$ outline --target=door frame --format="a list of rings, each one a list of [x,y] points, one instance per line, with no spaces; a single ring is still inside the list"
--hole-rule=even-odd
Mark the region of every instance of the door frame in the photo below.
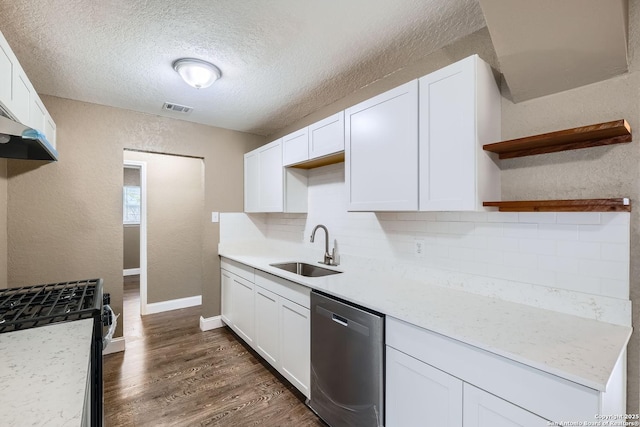
[[[140,173],[141,195],[140,233],[140,314],[143,315],[147,314],[147,169],[147,163],[143,161],[126,160],[122,163],[124,168],[132,168],[139,169]]]

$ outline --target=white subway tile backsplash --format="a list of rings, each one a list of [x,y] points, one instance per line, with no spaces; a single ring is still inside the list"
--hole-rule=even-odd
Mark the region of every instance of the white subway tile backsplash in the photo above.
[[[487,249],[492,250],[508,252],[519,251],[519,241],[517,238],[505,237],[500,237],[489,236],[487,239]]]
[[[503,256],[503,262],[505,266],[518,267],[522,267],[526,268],[535,269],[538,267],[538,256],[530,254],[519,253],[515,252],[506,252]]]
[[[483,222],[481,223],[487,222],[487,212],[482,211],[484,212],[460,212],[459,215],[459,220],[465,222]]]
[[[581,241],[617,243],[625,243],[629,241],[629,227],[624,225],[608,225],[578,225],[579,239]]]
[[[623,262],[609,261],[583,260],[578,260],[578,266],[580,274],[583,275],[605,279],[624,280],[629,280],[629,270],[628,263]]]
[[[428,223],[427,224],[427,229],[426,231],[430,233],[439,233],[444,234],[448,233],[449,227],[449,223],[447,222],[430,222]]]
[[[557,224],[600,224],[601,222],[601,214],[597,212],[558,212],[557,215]]]
[[[520,212],[518,214],[519,222],[524,223],[533,223],[537,224],[548,223],[556,223],[556,213],[552,212]]]
[[[347,212],[343,166],[333,165],[309,171],[309,214],[266,214],[233,216],[221,219],[227,226],[230,222],[234,233],[221,232],[221,242],[236,234],[246,237],[267,238],[300,244],[321,254],[324,247],[321,238],[315,244],[309,243],[309,236],[315,224],[324,224],[329,228],[331,242],[337,238],[342,255],[376,259],[368,264],[372,269],[401,271],[406,276],[418,275],[423,270],[447,272],[458,276],[456,284],[443,278],[443,285],[476,288],[473,292],[561,309],[563,304],[551,301],[559,293],[567,305],[578,304],[574,301],[590,301],[588,295],[627,300],[629,291],[629,213],[561,212],[557,213],[477,212]],[[415,239],[425,240],[424,253],[418,257],[415,253]],[[540,302],[544,294],[549,301]],[[480,289],[485,282],[487,289]]]
[[[630,252],[630,248],[628,244],[607,243],[603,243],[600,245],[601,249],[601,259],[609,261],[624,261],[629,260]]]
[[[519,248],[520,252],[533,254],[550,255],[556,255],[556,250],[557,242],[553,240],[527,239],[519,239]]]
[[[455,222],[460,221],[460,212],[436,212],[436,220],[438,221]]]
[[[474,223],[475,227],[474,228],[474,234],[479,235],[490,236],[495,237],[503,235],[503,230],[502,223]]]
[[[512,224],[503,224],[503,237],[524,238],[536,238],[538,234],[538,224],[533,224],[516,223]]]
[[[570,241],[574,241],[578,239],[578,226],[576,225],[543,224],[538,226],[538,238],[542,239],[559,240]]]
[[[488,222],[511,223],[515,223],[519,222],[519,216],[517,212],[487,212],[487,218]]]
[[[601,224],[618,225],[630,225],[630,213],[626,212],[607,212],[605,213],[601,213]]]
[[[578,260],[574,258],[542,255],[539,255],[539,268],[542,270],[549,271],[572,274],[578,274]]]
[[[601,244],[592,242],[566,241],[557,241],[557,255],[564,257],[569,257],[585,259],[601,259]]]
[[[448,226],[448,233],[452,234],[465,235],[469,235],[473,233],[475,228],[475,224],[470,222],[450,222]]]

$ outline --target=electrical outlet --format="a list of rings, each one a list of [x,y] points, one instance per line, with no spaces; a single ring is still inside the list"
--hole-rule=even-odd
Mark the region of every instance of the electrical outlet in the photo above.
[[[219,212],[212,212],[212,214],[211,219],[212,223],[218,223],[219,221]]]
[[[421,257],[424,256],[425,250],[425,241],[422,239],[415,239],[414,242],[414,253],[417,257]]]

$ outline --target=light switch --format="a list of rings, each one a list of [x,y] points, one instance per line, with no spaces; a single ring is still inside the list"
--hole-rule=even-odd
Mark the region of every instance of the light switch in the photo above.
[[[218,223],[219,221],[219,212],[212,212],[211,219],[212,223]]]

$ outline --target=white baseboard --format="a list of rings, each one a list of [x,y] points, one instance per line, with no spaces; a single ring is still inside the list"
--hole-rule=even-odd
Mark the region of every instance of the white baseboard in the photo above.
[[[151,303],[146,305],[146,310],[145,314],[152,314],[174,310],[184,308],[190,307],[197,306],[202,304],[202,295],[197,295],[199,296],[195,296],[172,300],[155,303]]]
[[[219,328],[224,326],[221,316],[217,316],[206,318],[206,319],[201,316],[200,319],[200,327],[201,331],[206,331]]]
[[[103,355],[105,355],[118,352],[125,351],[125,338],[123,337],[119,337],[117,338],[113,338],[106,348],[103,349]]]
[[[123,272],[123,276],[139,275],[140,273],[140,268],[133,268],[131,269],[124,269]]]

